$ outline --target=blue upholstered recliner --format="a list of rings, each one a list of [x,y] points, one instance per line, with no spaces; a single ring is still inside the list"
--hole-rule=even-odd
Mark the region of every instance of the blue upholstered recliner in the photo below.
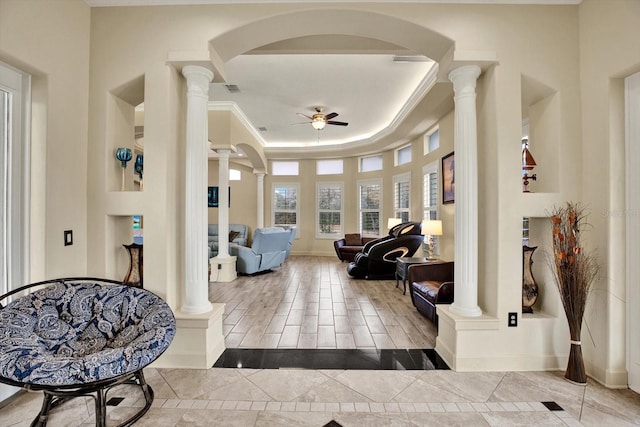
[[[379,279],[389,278],[393,277],[396,270],[396,257],[412,257],[422,243],[423,239],[420,222],[406,222],[397,225],[390,229],[389,235],[369,242],[365,244],[361,252],[355,254],[354,261],[350,263],[347,269],[349,275],[356,278]]]
[[[237,257],[237,272],[243,274],[252,274],[264,271],[267,271],[280,266],[286,259],[289,246],[289,240],[291,236],[291,231],[278,227],[270,227],[266,228],[257,228],[254,233],[251,248],[240,246],[231,246],[230,251],[232,255]]]

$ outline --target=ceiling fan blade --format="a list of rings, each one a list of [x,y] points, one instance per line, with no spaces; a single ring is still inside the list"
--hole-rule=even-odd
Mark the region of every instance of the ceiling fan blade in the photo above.
[[[343,126],[347,126],[348,124],[347,122],[333,121],[327,121],[327,124],[334,125]]]
[[[333,112],[329,114],[328,114],[325,116],[327,120],[330,120],[338,116],[340,114]]]
[[[308,120],[312,120],[312,117],[302,113],[296,113],[297,115],[310,119]]]

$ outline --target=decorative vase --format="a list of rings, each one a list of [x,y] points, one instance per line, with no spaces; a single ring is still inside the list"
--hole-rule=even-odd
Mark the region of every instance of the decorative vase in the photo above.
[[[126,188],[125,183],[125,172],[127,164],[132,158],[132,151],[128,148],[121,147],[116,149],[115,157],[121,162],[122,171],[121,190],[119,191],[125,191]]]
[[[533,276],[531,267],[533,263],[532,257],[537,247],[530,247],[525,245],[523,248],[523,270],[522,293],[522,313],[533,313],[533,306],[537,300],[539,289],[537,284]]]
[[[124,284],[136,287],[143,288],[143,245],[135,243],[128,245],[123,245],[128,251],[130,263],[128,271],[123,281]]]
[[[139,175],[140,181],[140,190],[143,190],[143,170],[144,158],[143,154],[138,154],[136,157],[134,165],[134,171]]]

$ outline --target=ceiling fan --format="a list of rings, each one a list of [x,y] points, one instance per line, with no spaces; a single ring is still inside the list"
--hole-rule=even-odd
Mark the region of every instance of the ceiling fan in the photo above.
[[[307,118],[311,120],[311,122],[299,123],[302,124],[311,123],[314,129],[320,130],[324,129],[327,124],[331,125],[346,126],[349,124],[347,122],[335,121],[331,119],[336,118],[339,114],[334,112],[327,114],[322,113],[323,109],[319,107],[315,107],[316,113],[311,116],[301,113],[296,113],[303,117]]]

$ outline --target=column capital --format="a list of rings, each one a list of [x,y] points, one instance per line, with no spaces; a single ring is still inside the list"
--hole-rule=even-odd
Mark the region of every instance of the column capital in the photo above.
[[[481,68],[476,65],[466,65],[454,69],[450,72],[448,76],[450,80],[454,85],[454,90],[462,89],[468,87],[475,88],[477,79],[481,73]]]
[[[195,65],[191,65],[183,67],[182,72],[187,81],[187,86],[189,91],[195,90],[201,92],[205,95],[208,95],[209,84],[213,79],[213,72],[207,68]]]

